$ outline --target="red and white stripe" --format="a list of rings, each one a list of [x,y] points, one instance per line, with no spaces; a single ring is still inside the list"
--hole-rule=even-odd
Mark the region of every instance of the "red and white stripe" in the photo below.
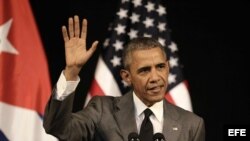
[[[46,133],[43,127],[43,123],[42,119],[36,111],[29,109],[9,104],[2,102],[0,102],[0,128],[6,137],[11,141],[57,141],[57,139],[53,136]]]

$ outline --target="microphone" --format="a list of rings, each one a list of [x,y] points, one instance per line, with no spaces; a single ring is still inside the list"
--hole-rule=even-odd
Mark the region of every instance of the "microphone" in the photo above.
[[[140,141],[139,136],[136,132],[131,132],[128,136],[128,141]]]
[[[164,135],[161,133],[155,133],[153,136],[153,141],[166,141]]]

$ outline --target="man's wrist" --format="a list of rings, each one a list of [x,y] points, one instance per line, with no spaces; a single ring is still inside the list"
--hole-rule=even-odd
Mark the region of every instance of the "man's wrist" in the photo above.
[[[77,81],[78,77],[78,76],[80,69],[72,67],[66,67],[64,71],[63,72],[63,73],[65,77],[66,81]]]

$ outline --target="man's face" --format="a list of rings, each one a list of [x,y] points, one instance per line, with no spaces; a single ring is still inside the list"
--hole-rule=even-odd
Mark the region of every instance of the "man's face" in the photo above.
[[[131,63],[129,67],[129,78],[130,82],[134,89],[136,95],[143,101],[145,105],[150,106],[164,98],[168,82],[167,80],[169,72],[169,67],[165,57],[160,48],[151,48],[153,49],[138,50],[134,51],[131,56]]]

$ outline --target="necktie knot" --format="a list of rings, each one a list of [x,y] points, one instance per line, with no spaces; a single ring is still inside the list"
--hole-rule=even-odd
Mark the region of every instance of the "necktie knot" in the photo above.
[[[145,119],[146,118],[148,118],[152,113],[152,111],[151,110],[147,108],[147,109],[144,110]]]

